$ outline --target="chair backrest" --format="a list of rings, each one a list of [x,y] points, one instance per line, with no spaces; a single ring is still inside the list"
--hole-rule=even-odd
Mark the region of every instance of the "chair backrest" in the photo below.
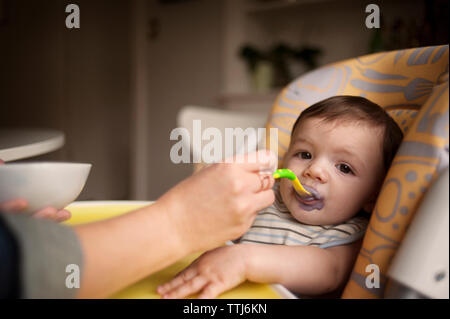
[[[399,125],[405,134],[404,139],[384,181],[367,230],[360,253],[355,264],[351,277],[343,293],[342,298],[382,298],[387,280],[387,270],[391,261],[424,194],[431,183],[448,165],[449,126],[448,81],[448,65],[449,49],[448,45],[439,46],[408,49],[374,54],[347,60],[329,65],[308,73],[295,80],[280,93],[272,109],[266,128],[278,128],[278,142],[279,168],[283,165],[282,161],[289,145],[292,126],[299,115],[305,108],[323,99],[337,95],[348,95],[363,96],[385,108]],[[378,265],[381,275],[381,283],[379,288],[370,288],[366,286],[366,267],[371,264]]]

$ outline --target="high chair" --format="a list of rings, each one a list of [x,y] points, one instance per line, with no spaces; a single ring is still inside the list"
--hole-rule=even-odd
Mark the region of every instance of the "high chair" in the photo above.
[[[278,142],[279,168],[283,165],[282,160],[289,144],[292,125],[303,110],[316,102],[335,95],[352,95],[365,97],[383,107],[394,119],[404,132],[404,139],[386,176],[370,220],[361,249],[348,282],[341,298],[425,297],[448,298],[448,242],[449,238],[448,221],[449,105],[448,59],[449,45],[443,45],[378,53],[347,60],[322,67],[299,77],[284,88],[275,101],[266,128],[278,128]],[[417,218],[419,223],[410,226],[418,210]],[[399,249],[399,260],[395,256]]]
[[[448,215],[449,113],[448,45],[435,46],[377,53],[330,64],[300,76],[283,89],[275,101],[266,124],[266,129],[278,128],[278,141],[279,169],[283,165],[282,160],[288,148],[292,126],[300,113],[309,106],[319,101],[335,95],[353,95],[365,97],[383,107],[393,118],[404,132],[404,139],[386,176],[374,209],[358,256],[351,275],[341,297],[346,298],[413,298],[418,297],[449,298],[448,275],[449,268],[448,245],[449,238]],[[228,112],[228,117],[216,110],[189,106],[185,108],[177,120],[180,126],[189,126],[193,118],[207,118],[208,126],[219,127],[261,127],[264,119],[262,115],[244,115],[238,112]],[[271,143],[267,139],[266,148]]]

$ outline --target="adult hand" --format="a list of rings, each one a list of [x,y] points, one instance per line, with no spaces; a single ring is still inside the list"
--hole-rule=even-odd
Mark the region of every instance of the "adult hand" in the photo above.
[[[258,172],[276,166],[276,156],[270,152],[270,156],[265,156],[250,163],[251,155],[242,158],[243,163],[231,164],[222,163],[208,166],[175,186],[152,204],[129,213],[102,221],[75,226],[74,228],[83,249],[84,273],[78,298],[102,298],[172,264],[190,253],[201,250],[208,250],[222,245],[225,241],[239,237],[249,228],[259,210],[273,203],[274,199],[273,186],[274,180],[269,172],[263,180]]]
[[[174,229],[181,238],[182,242],[190,252],[214,248],[229,240],[238,238],[250,227],[258,211],[272,204],[274,200],[274,194],[272,188],[274,180],[271,174],[267,174],[263,180],[259,171],[270,169],[276,162],[276,158],[273,153],[263,150],[265,157],[246,155],[237,163],[221,163],[208,166],[189,178],[181,182],[161,197],[158,202],[170,217]]]
[[[37,218],[42,218],[58,222],[62,222],[71,218],[71,213],[66,210],[58,210],[52,207],[46,207],[32,214],[31,216]],[[22,199],[14,199],[4,202],[0,202],[0,212],[5,213],[20,213],[26,208],[28,204],[26,200]]]
[[[33,217],[39,218],[43,218],[55,221],[60,222],[70,219],[71,215],[70,211],[64,210],[58,210],[52,207],[46,207],[32,214]],[[0,202],[0,212],[9,213],[19,213],[25,209],[28,205],[27,201],[24,199],[17,198],[19,199],[14,199],[4,202]],[[0,159],[0,165],[4,165],[4,161]]]

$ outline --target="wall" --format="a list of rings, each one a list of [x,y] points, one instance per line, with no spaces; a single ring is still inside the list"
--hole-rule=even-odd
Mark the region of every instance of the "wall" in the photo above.
[[[148,161],[147,174],[148,184],[147,199],[155,199],[165,191],[184,178],[192,174],[192,164],[173,164],[170,160],[170,148],[177,142],[169,140],[171,130],[177,127],[176,116],[183,106],[189,104],[216,107],[218,94],[221,87],[222,15],[222,9],[223,1],[197,0],[186,1],[173,4],[162,5],[153,0],[149,5],[149,18],[158,23],[157,34],[153,39],[148,38],[148,89],[147,93],[148,97],[148,138],[147,143]]]
[[[194,104],[215,107],[221,85],[222,11],[223,1],[194,0],[164,5],[158,1],[96,0],[75,0],[81,9],[81,30],[67,30],[64,26],[65,6],[69,1],[58,0],[10,1],[9,24],[0,27],[0,85],[1,127],[45,127],[63,130],[66,135],[66,145],[60,150],[31,160],[86,161],[94,165],[87,184],[79,199],[154,199],[179,181],[192,173],[192,164],[176,165],[171,163],[169,156],[170,148],[175,142],[169,140],[170,131],[177,126],[176,116],[183,105]],[[149,37],[149,19],[159,21],[159,35],[153,38]]]
[[[124,199],[129,197],[130,109],[130,33],[129,2],[125,0],[76,0],[81,9],[81,30],[69,30],[65,28],[65,7],[70,1],[54,0],[15,0],[8,2],[8,23],[0,28],[0,106],[1,110],[0,127],[45,127],[63,130],[66,135],[66,145],[59,151],[32,160],[51,160],[85,162],[93,163],[93,167],[86,186],[79,199]]]
[[[323,51],[318,64],[323,65],[368,53],[369,43],[375,29],[365,28],[365,18],[369,14],[365,12],[366,5],[371,2],[360,0],[322,0],[301,2],[281,5],[268,10],[248,9],[248,7],[259,8],[248,4],[257,3],[251,0],[226,0],[227,8],[226,12],[227,20],[224,39],[226,45],[225,49],[223,81],[223,94],[247,93],[251,90],[246,71],[246,66],[236,54],[243,43],[250,43],[261,49],[267,49],[276,44],[283,42],[293,46],[306,45],[321,47]],[[392,25],[393,20],[399,16],[409,20],[416,20],[419,24],[425,14],[423,0],[389,0],[380,0],[376,2],[387,25]]]
[[[308,44],[322,46],[324,50],[320,65],[367,53],[371,32],[364,27],[366,3],[362,0],[321,1],[302,5],[290,5],[276,10],[246,11],[245,0],[196,0],[174,1],[142,0],[76,0],[81,9],[81,30],[67,30],[64,26],[66,0],[9,0],[9,22],[0,28],[0,127],[39,126],[60,129],[66,133],[67,143],[62,149],[39,159],[89,162],[95,165],[80,199],[155,199],[172,186],[192,173],[192,164],[176,165],[170,162],[170,147],[176,143],[169,140],[170,131],[177,127],[176,116],[184,105],[192,104],[220,108],[220,98],[232,104],[264,103],[259,99],[244,95],[250,92],[245,64],[237,56],[240,45],[248,41],[261,46],[268,46],[281,40],[294,44]],[[412,18],[422,16],[423,1],[389,1],[379,0],[382,13],[408,14]],[[268,106],[275,95],[269,95],[263,99]]]

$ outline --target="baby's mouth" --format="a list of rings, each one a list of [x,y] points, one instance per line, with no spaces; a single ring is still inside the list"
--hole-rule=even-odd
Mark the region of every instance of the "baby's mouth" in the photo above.
[[[294,192],[295,196],[299,203],[302,208],[309,211],[315,209],[319,210],[323,208],[324,204],[323,199],[317,191],[309,186],[303,185],[306,190],[311,193],[311,195],[301,196],[294,190]]]

